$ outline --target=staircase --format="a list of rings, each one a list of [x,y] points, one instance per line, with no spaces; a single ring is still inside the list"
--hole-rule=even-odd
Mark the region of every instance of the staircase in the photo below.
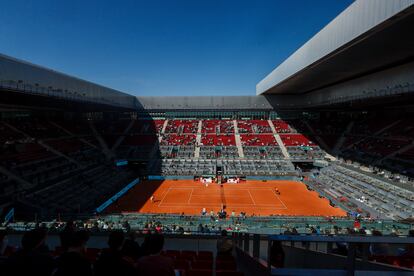
[[[169,121],[167,118],[164,122],[163,126],[161,130],[161,133],[164,134],[167,126],[168,125],[168,121]]]
[[[233,120],[235,135],[235,140],[238,151],[239,156],[240,158],[244,158],[244,154],[242,145],[240,135],[239,136],[237,121],[235,120]]]
[[[289,159],[290,157],[289,153],[288,152],[280,137],[280,136],[277,132],[275,127],[274,126],[273,122],[270,120],[268,120],[268,124],[269,124],[273,134],[280,148],[285,159]]]
[[[199,119],[197,133],[196,137],[195,150],[194,156],[195,158],[199,158],[200,154],[201,137],[202,123],[201,119],[200,121]]]

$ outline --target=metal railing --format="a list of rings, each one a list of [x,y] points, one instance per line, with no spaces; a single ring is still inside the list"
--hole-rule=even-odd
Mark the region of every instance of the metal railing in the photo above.
[[[216,214],[212,217],[208,214],[204,216],[196,216],[168,214],[154,214],[131,213],[127,214],[111,214],[87,217],[72,217],[91,225],[99,221],[100,225],[112,225],[108,229],[123,228],[123,224],[127,221],[131,230],[140,231],[144,229],[146,224],[150,223],[163,226],[166,229],[171,229],[175,226],[183,227],[185,230],[196,231],[200,224],[207,227],[211,233],[226,229],[232,232],[239,232],[255,234],[281,234],[293,231],[294,228],[299,234],[310,234],[316,230],[319,234],[329,234],[334,232],[337,234],[346,234],[351,229],[356,228],[354,219],[337,217],[338,218],[314,217],[303,217],[275,216],[263,217],[229,216],[224,219],[218,218]],[[380,220],[360,219],[357,228],[363,228],[369,230],[374,229],[380,231],[383,235],[392,234],[396,234],[404,236],[408,235],[409,230],[414,229],[414,225],[391,220]],[[27,225],[35,226],[36,222],[15,222],[9,224],[8,227],[17,230],[28,227]],[[48,227],[52,227],[57,221],[50,221],[48,222],[42,222]]]

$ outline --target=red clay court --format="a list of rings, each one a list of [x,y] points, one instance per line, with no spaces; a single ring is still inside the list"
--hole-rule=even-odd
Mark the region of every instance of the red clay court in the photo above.
[[[140,183],[107,209],[108,212],[173,213],[178,214],[197,215],[201,213],[202,208],[206,208],[207,212],[213,211],[218,213],[223,203],[227,208],[228,214],[234,210],[237,214],[242,211],[250,215],[254,214],[263,216],[274,215],[313,216],[345,216],[346,212],[337,207],[332,207],[327,199],[319,198],[319,194],[314,191],[309,191],[304,183],[293,181],[248,181],[235,184],[224,183],[222,188],[217,183],[210,183],[207,188],[203,183],[190,180],[167,180],[163,181],[145,181]],[[156,198],[153,203],[150,199],[152,194]],[[280,191],[280,196],[275,191],[276,187]]]

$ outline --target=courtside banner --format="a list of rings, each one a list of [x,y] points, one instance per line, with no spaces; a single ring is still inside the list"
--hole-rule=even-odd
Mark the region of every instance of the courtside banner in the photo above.
[[[13,218],[14,216],[14,211],[15,211],[13,207],[6,215],[4,221],[6,223],[10,222]]]

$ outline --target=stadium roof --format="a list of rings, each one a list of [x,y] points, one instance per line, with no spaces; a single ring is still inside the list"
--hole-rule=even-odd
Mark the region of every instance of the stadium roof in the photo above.
[[[412,26],[414,26],[414,0],[358,0],[353,3],[306,43],[256,85],[256,94],[284,94],[305,93],[313,91],[389,68],[413,60],[414,39],[412,35]]]
[[[0,88],[6,88],[25,91],[28,95],[30,94],[39,96],[56,97],[68,100],[76,100],[82,102],[90,102],[111,105],[128,108],[136,108],[136,98],[129,94],[69,75],[41,66],[5,55],[0,54]]]

